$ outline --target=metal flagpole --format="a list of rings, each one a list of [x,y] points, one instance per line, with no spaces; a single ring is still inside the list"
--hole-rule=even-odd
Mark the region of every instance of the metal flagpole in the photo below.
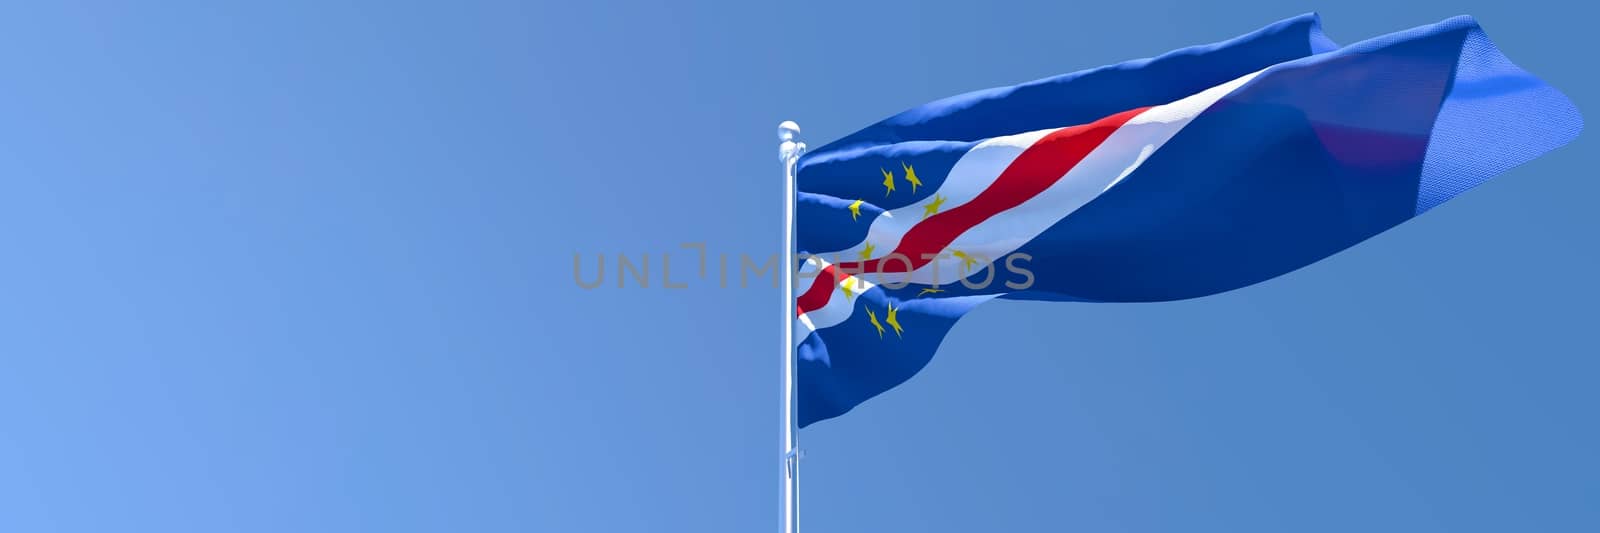
[[[780,156],[785,172],[784,203],[784,247],[781,254],[780,273],[782,284],[783,357],[782,418],[781,474],[783,499],[783,533],[797,533],[799,529],[799,453],[794,404],[795,364],[793,334],[793,326],[795,319],[794,284],[795,265],[794,253],[796,183],[797,161],[806,149],[806,145],[798,140],[799,128],[795,122],[785,121],[779,124]]]

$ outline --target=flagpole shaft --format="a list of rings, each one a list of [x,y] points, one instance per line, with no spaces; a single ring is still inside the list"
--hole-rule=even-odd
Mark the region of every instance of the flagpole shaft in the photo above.
[[[780,269],[782,280],[782,376],[782,429],[781,464],[783,533],[799,533],[799,454],[797,430],[795,423],[795,387],[794,324],[795,319],[794,280],[796,175],[798,159],[806,149],[805,144],[798,140],[799,128],[794,122],[786,121],[779,125],[780,155],[785,171],[784,204],[784,235]]]

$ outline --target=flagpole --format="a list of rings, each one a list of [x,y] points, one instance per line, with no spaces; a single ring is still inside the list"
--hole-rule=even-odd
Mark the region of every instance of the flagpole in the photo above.
[[[797,533],[799,529],[799,464],[800,458],[794,404],[795,367],[793,325],[795,320],[794,285],[795,264],[794,257],[795,212],[797,163],[807,146],[798,140],[799,128],[795,122],[785,121],[779,125],[780,155],[785,174],[784,203],[784,242],[781,256],[780,275],[782,279],[782,376],[782,417],[781,474],[783,502],[782,507],[783,533]]]

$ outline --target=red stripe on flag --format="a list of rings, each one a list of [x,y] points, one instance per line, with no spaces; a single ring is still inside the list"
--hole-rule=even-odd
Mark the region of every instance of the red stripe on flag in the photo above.
[[[961,234],[995,215],[1019,205],[1049,188],[1121,126],[1148,108],[1138,108],[1106,117],[1092,123],[1064,128],[1048,134],[1027,148],[983,191],[971,201],[923,220],[907,231],[893,252],[885,257],[861,262],[848,262],[826,267],[797,301],[798,314],[802,314],[824,307],[841,277],[839,271],[869,273],[883,272],[892,273],[910,272],[925,265]]]
[[[820,272],[806,292],[797,298],[797,316],[822,307],[827,303],[834,288],[838,282],[838,271],[835,266],[829,265]]]

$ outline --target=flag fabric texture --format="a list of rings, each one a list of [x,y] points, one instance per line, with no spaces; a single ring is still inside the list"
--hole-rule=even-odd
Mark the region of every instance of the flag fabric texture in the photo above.
[[[925,366],[952,325],[971,308],[994,298],[1091,302],[1153,302],[1193,298],[1244,287],[1303,267],[1406,221],[1498,174],[1573,140],[1583,127],[1579,112],[1562,94],[1511,63],[1468,16],[1339,47],[1323,35],[1315,14],[1289,19],[1232,40],[1013,86],[972,92],[910,109],[804,155],[798,165],[796,248],[805,261],[796,280],[797,400],[800,427],[839,415],[905,381]],[[1035,331],[1005,331],[1005,335],[1040,335]]]

